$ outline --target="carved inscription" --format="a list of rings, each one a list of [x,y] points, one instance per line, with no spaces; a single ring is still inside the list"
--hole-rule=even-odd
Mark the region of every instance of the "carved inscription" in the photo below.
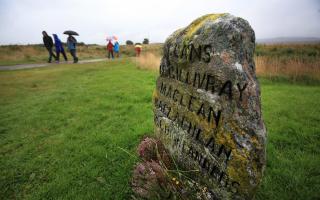
[[[176,116],[170,116],[171,108],[166,104],[160,100],[156,99],[156,107],[160,109],[163,113],[166,118],[167,118],[173,123],[177,124],[192,138],[193,142],[196,142],[202,145],[209,150],[211,155],[214,159],[210,158],[199,151],[191,145],[187,145],[184,141],[180,141],[180,138],[174,135],[171,135],[173,131],[171,127],[163,118],[155,116],[154,123],[155,121],[156,126],[160,128],[162,133],[172,138],[174,146],[180,149],[182,153],[186,155],[200,166],[202,170],[210,176],[212,180],[219,183],[221,187],[225,187],[229,188],[234,193],[238,192],[238,187],[240,184],[236,181],[230,180],[224,169],[227,167],[221,167],[221,165],[216,161],[224,162],[226,166],[229,159],[231,155],[231,149],[228,149],[226,146],[215,143],[215,139],[211,137],[205,142],[201,137],[203,131],[199,126],[191,121],[189,121],[182,115],[179,117],[177,113]]]
[[[192,62],[197,61],[202,61],[206,63],[209,63],[211,59],[210,53],[213,53],[213,49],[211,45],[210,44],[202,45],[195,46],[193,43],[188,43],[190,44],[185,44],[181,45],[175,44],[173,49],[168,51],[167,54],[167,55],[171,55],[175,57],[176,58],[183,59],[192,63]]]
[[[241,102],[243,97],[243,94],[248,84],[246,83],[242,83],[238,82],[234,83],[230,80],[228,80],[222,83],[217,82],[215,75],[209,74],[211,73],[192,72],[177,66],[172,65],[169,69],[165,74],[160,65],[160,76],[165,77],[169,79],[173,79],[185,84],[188,86],[198,89],[202,89],[213,94],[216,93],[220,96],[226,95],[230,100],[235,99]],[[236,97],[234,93],[238,94]]]
[[[221,186],[230,188],[232,192],[236,193],[240,184],[234,180],[229,180],[226,170],[228,162],[232,157],[232,148],[219,143],[215,139],[214,134],[219,127],[221,119],[223,116],[223,109],[216,104],[202,99],[200,93],[202,90],[218,97],[223,97],[230,101],[242,101],[248,83],[233,82],[229,80],[222,82],[213,74],[206,72],[188,70],[184,68],[171,64],[167,71],[160,69],[160,76],[157,85],[157,90],[159,93],[159,98],[154,98],[154,106],[161,111],[162,116],[155,115],[155,125],[159,128],[161,133],[169,137],[173,137],[173,146],[180,149],[182,154],[194,162],[198,164],[199,168]],[[196,58],[199,61],[210,62],[210,53],[213,53],[211,45],[200,45],[198,48],[191,44],[181,46],[175,45],[172,51],[167,53],[178,58],[185,59],[192,63]],[[191,142],[186,142],[176,136],[171,136],[173,126],[163,119],[169,120],[169,122],[174,124],[184,131],[187,137],[190,138]],[[201,124],[196,123],[200,120],[206,122],[211,129],[209,132],[210,137],[204,137],[205,131]],[[204,154],[203,152],[209,152],[210,156]],[[200,146],[203,150],[196,150]],[[183,113],[178,111],[183,109]],[[194,144],[198,145],[196,148]]]

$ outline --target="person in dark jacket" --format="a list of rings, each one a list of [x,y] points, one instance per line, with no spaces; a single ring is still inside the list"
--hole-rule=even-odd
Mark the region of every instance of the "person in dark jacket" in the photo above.
[[[47,31],[42,31],[43,39],[44,46],[45,46],[49,53],[49,54],[48,62],[51,63],[52,57],[56,58],[54,59],[57,60],[56,54],[55,56],[52,50],[53,46],[53,41],[51,37],[45,32]]]
[[[55,43],[55,47],[57,59],[57,61],[59,61],[60,55],[61,52],[64,58],[66,62],[67,61],[67,57],[61,41],[58,37],[57,34],[53,34],[54,41]]]
[[[108,56],[109,60],[111,55],[112,59],[114,59],[113,50],[114,45],[112,43],[110,39],[107,45]]]
[[[72,55],[74,62],[75,63],[79,62],[78,61],[78,57],[76,55],[76,46],[77,40],[71,35],[69,35],[67,39],[67,46],[69,50],[71,55]]]

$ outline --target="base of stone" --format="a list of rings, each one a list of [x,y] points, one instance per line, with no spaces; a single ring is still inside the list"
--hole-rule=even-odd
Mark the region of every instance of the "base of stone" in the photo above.
[[[220,199],[206,188],[192,179],[193,175],[201,172],[195,171],[187,171],[180,168],[176,162],[169,155],[161,142],[156,139],[147,137],[142,140],[137,149],[139,157],[142,160],[135,166],[131,183],[134,194],[131,198],[136,199],[186,199],[213,200]]]

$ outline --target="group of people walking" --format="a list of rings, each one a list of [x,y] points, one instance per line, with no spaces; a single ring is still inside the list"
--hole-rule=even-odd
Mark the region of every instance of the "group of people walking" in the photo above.
[[[60,62],[60,54],[62,54],[64,58],[65,61],[69,61],[66,54],[62,43],[57,34],[53,34],[54,42],[53,41],[52,37],[48,35],[46,31],[42,32],[43,37],[43,41],[44,45],[48,51],[49,55],[48,62],[51,63],[52,61],[52,57],[54,58],[56,62]],[[70,53],[73,58],[73,62],[76,63],[78,62],[78,58],[76,54],[76,50],[77,40],[71,35],[79,35],[73,31],[65,31],[64,34],[68,34],[67,43],[67,47]],[[120,47],[119,43],[116,37],[113,45],[112,40],[113,39],[107,38],[108,43],[106,47],[107,51],[107,55],[109,59],[116,57],[119,58]],[[137,43],[135,46],[136,56],[139,57],[142,49],[141,43]],[[53,52],[53,48],[55,45],[55,53]]]
[[[113,44],[111,39],[107,39],[108,43],[107,44],[107,53],[108,53],[107,55],[109,59],[111,58],[113,59],[114,57],[119,57],[120,46],[117,40],[116,40],[114,44]],[[136,57],[139,57],[141,53],[142,49],[142,47],[141,43],[136,43],[135,47],[134,50],[135,48]],[[115,56],[114,55],[115,53]]]
[[[108,56],[109,60],[110,58],[114,59],[114,53],[116,57],[119,58],[120,45],[119,45],[118,41],[115,41],[114,45],[111,41],[112,40],[108,40],[107,48]]]
[[[48,35],[46,31],[43,31],[42,33],[43,37],[43,41],[44,45],[48,51],[49,52],[49,56],[48,61],[50,64],[52,61],[52,56],[58,63],[60,60],[60,52],[63,56],[65,61],[68,61],[68,59],[62,44],[61,40],[59,39],[57,34],[53,34],[54,40],[54,44],[52,38],[52,37]],[[67,42],[67,47],[70,53],[73,58],[73,62],[76,63],[78,62],[78,58],[76,55],[76,47],[77,41],[72,35],[68,35]],[[55,45],[56,56],[53,52],[53,45]]]

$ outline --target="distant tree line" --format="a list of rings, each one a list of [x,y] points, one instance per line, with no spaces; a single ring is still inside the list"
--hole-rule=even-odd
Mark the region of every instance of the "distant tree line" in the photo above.
[[[131,40],[127,40],[126,43],[126,45],[134,45],[134,43],[133,41]],[[143,42],[141,43],[144,44],[149,44],[149,39],[148,38],[144,38]],[[135,44],[142,44],[138,42],[139,43],[135,43]]]

